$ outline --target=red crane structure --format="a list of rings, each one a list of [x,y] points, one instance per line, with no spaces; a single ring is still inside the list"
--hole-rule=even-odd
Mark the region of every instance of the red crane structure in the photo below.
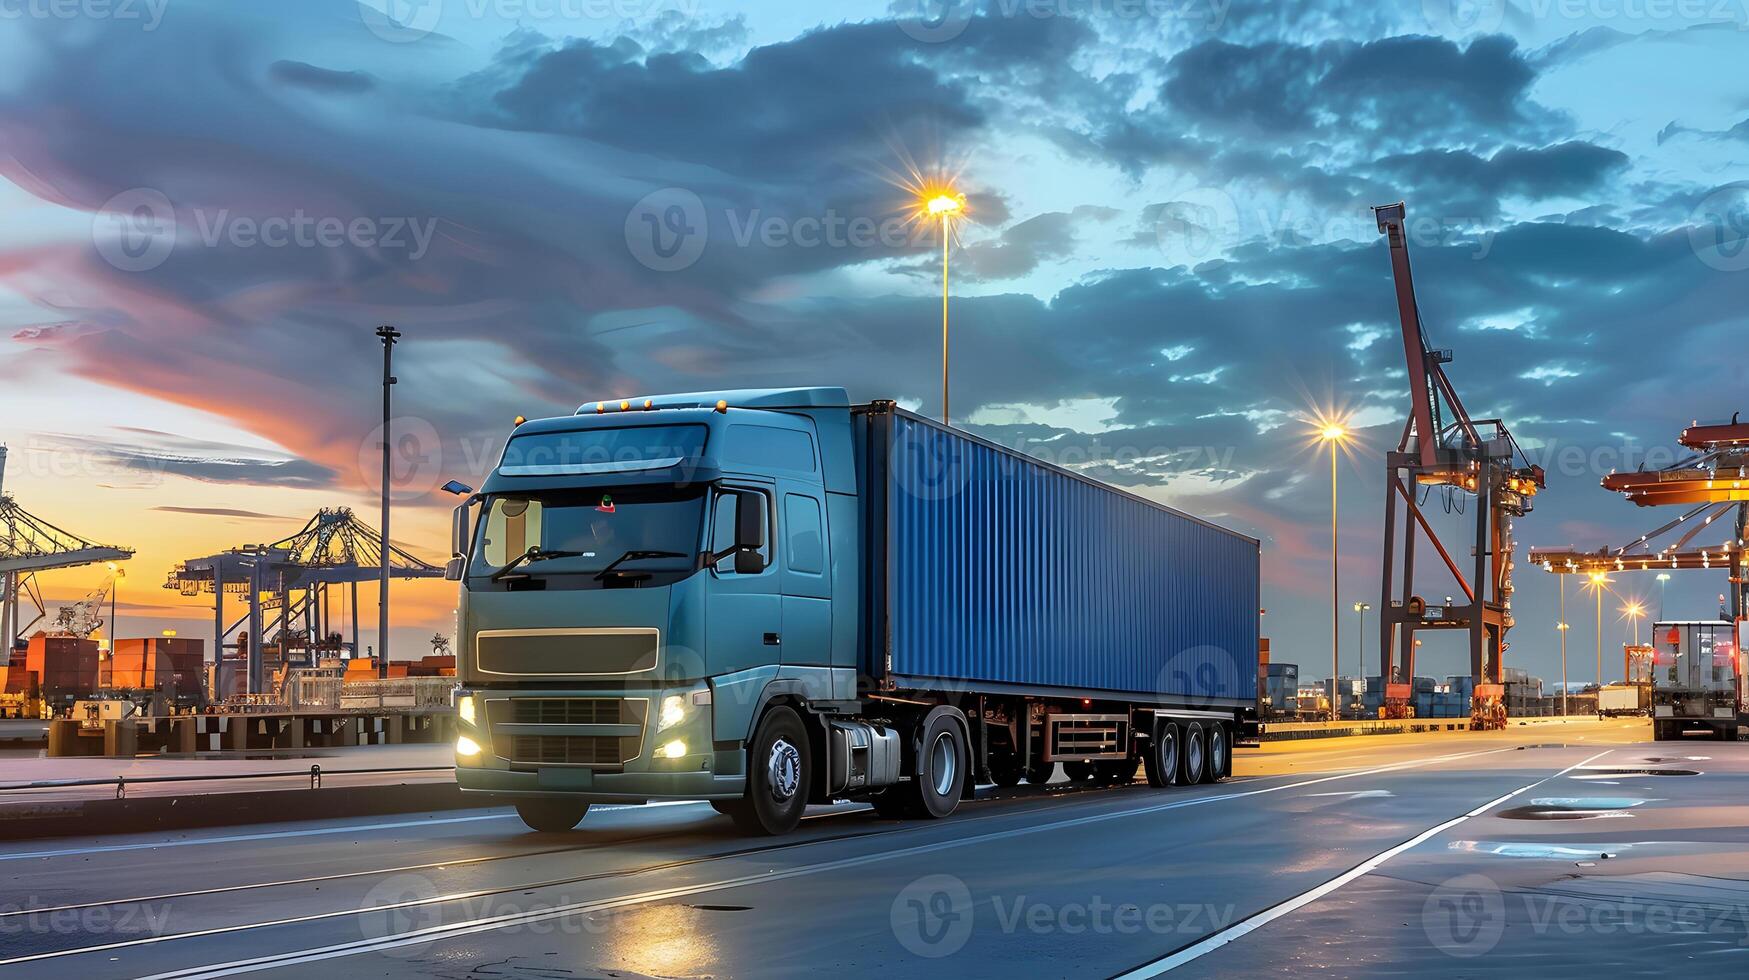
[[[1412,408],[1397,449],[1386,453],[1386,501],[1380,611],[1381,680],[1386,685],[1382,709],[1386,718],[1411,715],[1417,630],[1467,630],[1473,681],[1472,727],[1491,728],[1505,724],[1501,670],[1507,631],[1512,627],[1512,520],[1532,510],[1532,498],[1545,484],[1544,470],[1526,459],[1501,419],[1471,419],[1444,369],[1453,353],[1429,347],[1416,301],[1405,232],[1405,203],[1374,207],[1379,232],[1386,236],[1391,259]],[[1467,576],[1422,511],[1426,498],[1434,492],[1444,493],[1447,511],[1461,511],[1464,497],[1474,497],[1474,533],[1471,573]],[[1429,542],[1462,592],[1462,598],[1434,608],[1415,592],[1417,529]]]

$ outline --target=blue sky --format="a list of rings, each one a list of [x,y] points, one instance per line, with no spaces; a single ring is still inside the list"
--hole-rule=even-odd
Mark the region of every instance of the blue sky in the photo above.
[[[907,175],[956,175],[972,210],[954,245],[954,413],[982,433],[1258,535],[1265,543],[1266,634],[1308,677],[1328,671],[1327,475],[1300,419],[1332,405],[1353,413],[1363,439],[1341,469],[1344,597],[1377,603],[1382,455],[1408,406],[1387,259],[1368,206],[1407,200],[1420,303],[1434,343],[1458,353],[1449,370],[1474,415],[1501,417],[1551,471],[1550,486],[1518,529],[1518,544],[1615,545],[1663,521],[1598,489],[1609,468],[1669,457],[1680,426],[1742,409],[1749,88],[1742,81],[1749,7],[1706,0],[1262,4],[1222,0],[995,0],[979,4],[727,3],[716,0],[428,0],[397,2],[11,4],[0,21],[0,346],[9,490],[58,523],[141,548],[123,612],[155,627],[204,618],[155,581],[177,558],[290,532],[320,505],[370,506],[378,322],[401,326],[399,407],[413,433],[397,538],[436,555],[445,530],[434,477],[479,474],[513,416],[560,413],[593,398],[706,387],[826,383],[936,411],[939,240],[905,223]],[[1555,580],[1523,568],[1510,662],[1553,677]],[[1670,584],[1672,615],[1708,615],[1723,579],[1691,573]],[[444,590],[410,590],[408,635],[447,628]],[[1460,654],[1430,638],[1424,673],[1460,670]],[[81,595],[90,577],[64,573],[50,595]],[[1623,626],[1605,610],[1605,649],[1619,645]],[[1452,587],[1430,574],[1421,591],[1440,599]],[[1657,585],[1626,578],[1622,590],[1655,597]],[[1344,670],[1358,654],[1345,613]]]

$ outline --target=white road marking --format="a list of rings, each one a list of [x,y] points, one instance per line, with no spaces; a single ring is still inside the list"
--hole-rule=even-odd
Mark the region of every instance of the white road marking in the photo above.
[[[1431,828],[1404,842],[1373,856],[1349,871],[1308,891],[1269,908],[1197,943],[1168,956],[1119,975],[1113,980],[1143,980],[1159,976],[1185,965],[1250,933],[1368,874],[1390,859],[1535,787],[1595,761],[1614,750],[1607,750],[1560,772],[1538,780],[1468,812]]]
[[[1392,798],[1395,794],[1388,790],[1376,789],[1371,790],[1306,794],[1307,798],[1341,797],[1355,799],[1378,798]]]
[[[12,853],[0,852],[0,861],[8,861],[215,844],[294,838],[508,819],[517,817],[515,813],[494,813],[472,816],[411,820],[374,824],[351,824],[329,827],[213,837],[179,839]],[[661,801],[638,805],[612,805],[592,807],[593,812],[687,805],[702,805],[704,801]]]
[[[1517,750],[1511,747],[1445,755],[1240,792],[1190,798],[1157,805],[1078,817],[780,870],[544,909],[480,918],[388,936],[158,974],[147,980],[191,980],[195,978],[228,976],[475,934],[514,926],[744,886],[813,875],[949,849],[1194,806],[1290,790],[1332,781],[1376,775],[1433,764]],[[137,939],[0,960],[0,966],[165,942],[461,901],[497,893],[488,889],[402,902]]]

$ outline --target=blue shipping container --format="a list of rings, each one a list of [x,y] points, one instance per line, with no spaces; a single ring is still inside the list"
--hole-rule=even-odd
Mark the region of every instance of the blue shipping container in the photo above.
[[[1259,614],[1259,541],[901,410],[878,404],[860,413],[869,556],[883,565],[867,598],[871,673],[898,687],[958,686],[994,691],[1120,698],[1184,707],[1253,706],[1257,697]]]

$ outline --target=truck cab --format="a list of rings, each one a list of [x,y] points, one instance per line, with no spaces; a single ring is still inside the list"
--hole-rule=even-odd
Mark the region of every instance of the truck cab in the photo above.
[[[1689,730],[1705,730],[1720,739],[1736,740],[1739,726],[1739,685],[1740,651],[1736,624],[1728,621],[1677,621],[1657,623],[1654,629],[1651,679],[1654,740],[1680,739]]]
[[[849,402],[841,388],[672,395],[583,405],[575,416],[521,423],[480,492],[459,509],[450,577],[460,581],[457,707],[462,726],[457,765],[461,788],[519,798],[531,824],[562,825],[580,804],[680,797],[733,803],[744,798],[750,720],[775,696],[829,704],[856,696],[855,590],[845,580],[858,555],[853,475],[841,465],[849,456]]]

